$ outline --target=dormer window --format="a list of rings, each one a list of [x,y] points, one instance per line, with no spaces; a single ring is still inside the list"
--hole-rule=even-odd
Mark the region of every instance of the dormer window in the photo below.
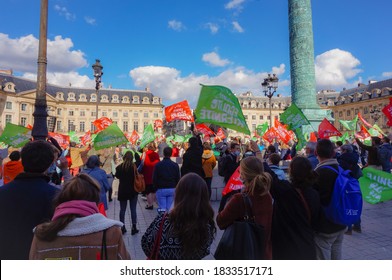
[[[68,97],[67,101],[75,101],[75,93],[71,93],[73,92],[69,93],[68,92]]]
[[[86,94],[81,94],[79,97],[79,101],[84,102],[88,101],[87,100]]]
[[[118,95],[113,95],[112,98],[112,102],[115,103],[119,103],[119,99]]]
[[[101,96],[101,102],[106,102],[106,104],[109,100],[108,101],[108,96],[105,94]]]
[[[137,104],[139,104],[139,96],[133,96],[133,100],[132,103]]]
[[[90,98],[90,102],[96,102],[97,100],[97,95],[95,94],[91,94]]]
[[[122,99],[122,103],[129,103],[129,98],[126,96],[125,95]]]

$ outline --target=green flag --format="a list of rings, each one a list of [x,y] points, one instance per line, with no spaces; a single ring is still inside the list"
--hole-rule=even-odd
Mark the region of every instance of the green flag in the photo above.
[[[298,128],[302,127],[304,125],[309,125],[310,123],[306,117],[300,109],[293,103],[280,115],[280,120],[284,123],[288,125],[290,130],[294,131]]]
[[[186,137],[175,134],[174,139],[173,137],[173,141],[179,143],[183,143],[185,139],[185,138]]]
[[[371,204],[374,204],[392,199],[392,174],[382,171],[373,168],[367,167],[363,169],[363,176],[359,180],[363,198],[365,201]]]
[[[263,136],[266,131],[268,130],[268,122],[264,122],[266,123],[259,125],[256,127],[256,131],[258,135]]]
[[[11,123],[7,123],[1,136],[0,137],[0,142],[2,142],[12,147],[19,148],[19,147],[23,147],[26,143],[30,141],[31,135],[31,130],[23,126],[17,125]]]
[[[191,134],[187,134],[186,136],[185,134],[184,142],[188,142],[189,140],[193,135]]]
[[[93,141],[95,150],[98,150],[115,146],[123,144],[128,142],[128,140],[123,133],[119,127],[114,123],[112,123],[112,124],[101,131],[97,134]]]
[[[382,130],[377,124],[374,124],[372,128],[376,130],[382,135],[386,135]]]
[[[206,86],[202,85],[202,87],[195,112],[197,123],[207,123],[219,125],[245,134],[250,135],[250,131],[247,124],[237,97],[228,88],[221,86]]]
[[[72,131],[68,132],[68,134],[70,138],[70,142],[74,142],[78,144],[80,143],[80,140],[78,136],[77,136],[75,131]]]
[[[307,141],[305,137],[303,131],[302,133],[302,128],[297,128],[294,132],[296,136],[297,139],[297,143],[296,147],[297,151],[298,151],[305,147],[307,142]]]
[[[339,121],[343,126],[344,127],[348,130],[351,131],[356,131],[357,122],[358,120],[358,116],[357,116],[352,120],[351,121],[345,120],[339,120]]]
[[[149,124],[144,130],[143,134],[141,139],[140,148],[144,148],[146,145],[155,140],[154,130],[152,124]]]

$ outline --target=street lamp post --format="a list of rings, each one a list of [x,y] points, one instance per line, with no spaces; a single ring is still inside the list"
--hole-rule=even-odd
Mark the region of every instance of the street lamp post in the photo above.
[[[264,79],[263,83],[261,84],[263,89],[263,91],[266,97],[268,97],[269,101],[269,107],[270,123],[270,127],[272,127],[272,102],[271,100],[278,87],[278,82],[279,80],[276,74],[268,74],[268,77]]]
[[[99,95],[99,91],[101,82],[101,78],[104,73],[102,72],[103,68],[103,67],[101,64],[99,59],[96,59],[96,62],[92,66],[94,72],[94,76],[96,84],[96,88],[95,86],[96,92],[96,119],[98,119],[98,109],[100,100]]]
[[[32,131],[32,135],[35,140],[45,140],[48,134],[47,121],[48,112],[47,114],[46,89],[46,82],[47,60],[47,32],[48,10],[48,0],[41,0],[40,21],[39,45],[38,56],[37,86],[35,102],[35,110],[33,114],[34,119],[34,123]]]

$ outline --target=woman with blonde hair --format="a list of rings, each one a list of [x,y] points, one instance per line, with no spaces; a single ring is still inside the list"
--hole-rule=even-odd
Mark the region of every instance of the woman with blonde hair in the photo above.
[[[216,231],[214,220],[214,212],[209,202],[207,186],[203,178],[195,173],[189,173],[182,177],[176,186],[174,204],[173,208],[166,214],[162,213],[156,217],[144,234],[141,241],[142,248],[145,254],[152,259],[178,260],[194,260],[201,259],[210,254],[210,246],[213,242]],[[159,248],[156,257],[151,257],[155,241],[160,238]],[[160,225],[162,224],[162,231],[159,237]]]
[[[86,174],[80,173],[68,181],[54,200],[55,211],[51,221],[38,225],[34,230],[34,236],[30,251],[30,259],[81,259],[85,260],[104,259],[130,259],[130,255],[127,251],[123,240],[121,231],[122,223],[108,218],[99,213],[97,205],[100,200],[100,186],[93,178]]]
[[[252,156],[242,159],[240,166],[240,177],[244,185],[242,192],[234,194],[230,200],[228,201],[223,210],[218,213],[216,220],[218,227],[223,230],[230,226],[235,221],[242,220],[246,213],[246,206],[244,201],[243,194],[247,195],[250,200],[250,206],[254,217],[254,221],[264,227],[265,232],[264,249],[264,259],[272,259],[271,233],[272,215],[272,211],[273,207],[272,198],[269,191],[271,186],[272,180],[270,174],[264,172],[263,162],[259,158]]]

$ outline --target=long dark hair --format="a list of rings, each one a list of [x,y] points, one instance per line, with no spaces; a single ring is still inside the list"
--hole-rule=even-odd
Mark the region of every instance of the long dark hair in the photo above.
[[[100,186],[98,182],[88,175],[83,173],[80,173],[65,183],[62,189],[55,198],[53,202],[55,208],[62,203],[73,200],[84,200],[94,202],[98,204],[100,200]],[[57,237],[57,233],[63,229],[73,220],[79,216],[72,214],[60,217],[53,221],[41,224],[36,227],[35,234],[39,239],[48,241],[52,241]]]
[[[127,151],[124,155],[123,157],[123,161],[120,168],[122,168],[124,171],[129,170],[132,168],[134,163],[133,162],[134,156],[132,152],[131,151]]]
[[[289,168],[289,174],[290,180],[292,184],[295,188],[304,189],[304,188],[312,186],[315,182],[317,177],[317,175],[315,171],[313,171],[312,166],[310,162],[307,158],[300,156],[295,156],[290,163]]]
[[[169,218],[173,226],[174,233],[180,237],[183,248],[183,257],[188,260],[195,250],[202,248],[204,244],[208,241],[209,229],[216,233],[216,228],[214,220],[214,211],[209,202],[208,189],[204,179],[195,173],[189,173],[182,177],[176,187],[174,205],[169,214]]]

